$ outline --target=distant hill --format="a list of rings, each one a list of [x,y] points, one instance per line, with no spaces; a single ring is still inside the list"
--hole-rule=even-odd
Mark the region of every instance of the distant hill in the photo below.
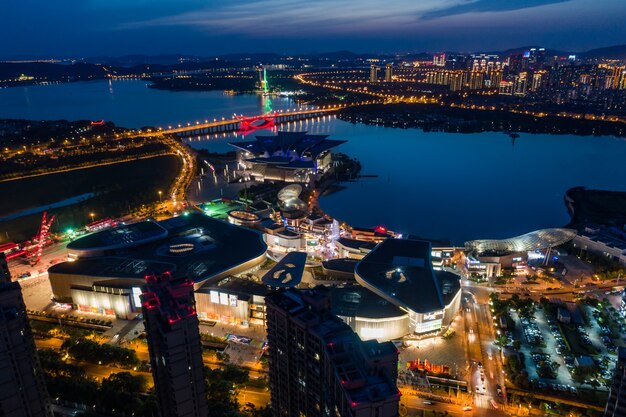
[[[587,58],[595,58],[618,59],[626,59],[626,45],[615,45],[615,46],[593,49],[577,55]]]

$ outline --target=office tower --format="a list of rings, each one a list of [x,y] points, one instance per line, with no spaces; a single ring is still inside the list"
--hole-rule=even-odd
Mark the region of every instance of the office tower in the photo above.
[[[493,69],[490,74],[490,87],[493,88],[498,88],[503,79],[503,71],[500,69]]]
[[[50,408],[42,370],[37,357],[35,344],[29,324],[20,286],[17,282],[11,282],[5,256],[0,253],[0,416],[7,417],[48,417],[52,415]]]
[[[385,74],[385,82],[392,82],[393,68],[392,64],[388,63],[387,65],[386,63]]]
[[[311,290],[301,290],[291,289],[273,292],[266,296],[268,342],[270,358],[269,372],[272,410],[273,417],[291,417],[295,416],[320,417],[332,416],[353,417],[389,417],[398,415],[399,392],[396,386],[398,358],[398,351],[391,342],[379,343],[374,340],[363,342],[346,323],[330,312],[330,290],[321,286]]]
[[[481,71],[471,71],[470,75],[469,86],[470,90],[475,90],[482,89],[484,84],[484,73]]]
[[[378,74],[379,68],[377,65],[373,64],[372,63],[370,70],[370,82],[377,82],[378,80]]]
[[[626,348],[620,346],[618,353],[618,358],[609,395],[605,409],[604,417],[621,417],[626,416]]]
[[[158,276],[146,276],[146,286],[141,298],[153,377],[160,411],[162,417],[207,417],[208,407],[203,370],[202,352],[192,282],[186,279],[175,279],[168,273]]]

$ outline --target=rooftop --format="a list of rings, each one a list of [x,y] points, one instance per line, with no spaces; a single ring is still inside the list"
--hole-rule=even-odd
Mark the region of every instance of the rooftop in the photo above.
[[[166,232],[162,238],[146,242],[141,240],[130,243],[106,256],[78,260],[54,265],[48,270],[52,273],[61,273],[121,278],[142,278],[147,274],[169,271],[176,277],[185,277],[197,283],[204,281],[218,274],[263,255],[267,248],[259,232],[231,224],[196,212],[186,215],[172,218],[158,222],[141,222],[145,224],[153,223]],[[92,242],[105,241],[98,236],[104,232],[108,237],[115,228],[85,237]],[[78,238],[78,244],[85,246]]]
[[[331,292],[332,298],[332,312],[337,315],[347,317],[358,317],[376,319],[381,318],[400,317],[406,315],[407,313],[388,301],[359,285],[351,285],[349,286],[332,288]]]
[[[573,239],[576,235],[576,231],[572,229],[558,228],[552,228],[550,229],[542,229],[512,238],[499,240],[479,240],[469,241],[465,243],[466,250],[473,251],[480,253],[488,252],[501,253],[514,253],[559,246]]]
[[[328,135],[317,135],[309,134],[305,131],[299,132],[294,132],[278,131],[276,136],[256,136],[256,140],[239,142],[229,142],[230,145],[243,151],[251,153],[256,158],[254,162],[277,163],[284,163],[274,157],[285,157],[291,159],[300,159],[307,156],[314,160],[323,152],[346,142],[344,141],[327,139]]]
[[[306,252],[289,252],[272,268],[261,278],[264,284],[277,288],[288,288],[297,286],[301,282],[307,257]]]
[[[356,266],[355,275],[358,282],[381,297],[399,306],[407,308],[419,313],[427,313],[444,309],[445,305],[457,294],[460,289],[459,277],[449,272],[433,270],[431,260],[431,247],[430,242],[404,239],[386,239],[364,257]]]
[[[117,227],[90,234],[73,241],[67,245],[68,250],[106,250],[119,249],[164,238],[167,236],[167,230],[154,221],[140,221],[140,222],[124,225]]]

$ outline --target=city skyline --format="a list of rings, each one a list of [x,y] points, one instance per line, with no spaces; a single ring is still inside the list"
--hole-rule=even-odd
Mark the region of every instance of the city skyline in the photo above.
[[[619,0],[533,0],[521,2],[482,0],[457,0],[412,2],[403,0],[394,1],[392,6],[378,2],[350,0],[337,5],[326,0],[311,4],[298,0],[248,0],[221,4],[211,1],[187,0],[173,4],[160,0],[149,2],[91,1],[87,2],[69,1],[60,6],[45,3],[40,0],[30,0],[5,6],[6,23],[0,31],[2,58],[86,57],[103,55],[148,54],[179,54],[212,55],[247,52],[306,53],[346,49],[361,53],[410,52],[453,50],[463,51],[500,50],[528,45],[541,45],[556,49],[576,52],[625,43],[626,29],[621,23],[626,16],[626,9]]]

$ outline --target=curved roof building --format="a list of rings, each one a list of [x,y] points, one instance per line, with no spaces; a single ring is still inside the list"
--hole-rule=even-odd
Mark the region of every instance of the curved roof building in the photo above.
[[[576,231],[572,229],[560,228],[552,228],[548,229],[542,229],[512,238],[499,240],[475,240],[466,242],[465,245],[466,250],[478,253],[485,253],[489,252],[498,253],[508,253],[521,252],[539,249],[543,249],[561,245],[573,239],[576,235]]]
[[[240,142],[229,142],[230,145],[250,154],[260,162],[264,161],[268,163],[284,164],[291,160],[301,160],[305,158],[314,160],[324,152],[344,143],[345,141],[327,139],[329,135],[313,135],[306,132],[294,132],[278,131],[276,136],[256,136],[256,140]],[[272,161],[271,157],[281,157],[288,158],[285,160],[279,158]]]
[[[377,246],[358,263],[355,269],[355,277],[358,283],[387,301],[409,312],[412,327],[411,332],[424,333],[437,330],[451,321],[459,307],[461,291],[459,277],[449,272],[433,270],[431,259],[431,247],[430,242],[405,239],[387,239]]]

